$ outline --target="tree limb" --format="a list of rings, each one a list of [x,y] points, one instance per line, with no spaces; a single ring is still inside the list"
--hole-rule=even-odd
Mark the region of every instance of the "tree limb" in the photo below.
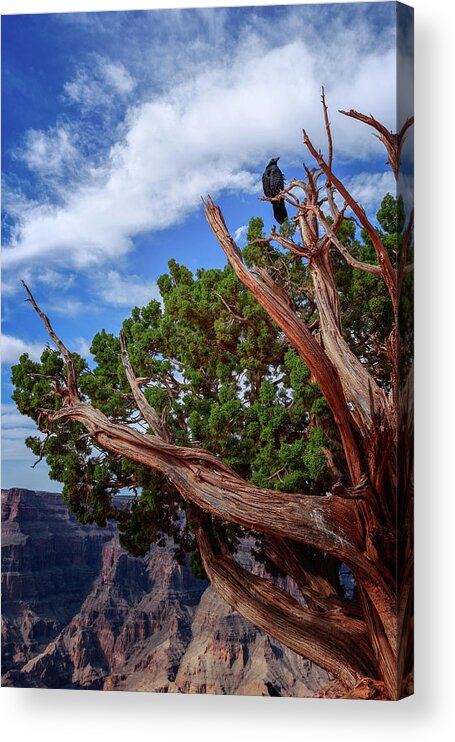
[[[332,138],[330,124],[328,116],[328,111],[325,98],[325,94],[324,87],[322,87],[322,92],[321,96],[324,114],[327,138],[328,142],[328,166],[330,170],[332,168],[333,150]],[[327,187],[331,186],[330,185],[330,178],[327,178]]]
[[[323,576],[310,571],[296,555],[291,547],[291,543],[279,537],[267,536],[265,542],[265,554],[274,564],[294,581],[302,594],[306,603],[311,610],[328,611],[332,612],[337,611],[348,617],[361,618],[361,612],[355,602],[340,598],[333,585]]]
[[[338,373],[329,358],[303,322],[298,318],[289,304],[282,300],[280,287],[276,286],[270,276],[261,281],[244,265],[241,254],[230,235],[219,207],[209,197],[204,204],[206,216],[214,234],[238,277],[245,286],[251,290],[254,296],[283,331],[292,345],[310,369],[328,402],[338,425],[353,483],[357,483],[362,475],[362,466],[358,449],[352,430],[353,421],[344,396]]]
[[[351,118],[355,119],[372,127],[379,133],[375,135],[382,142],[386,149],[388,154],[388,161],[393,171],[396,179],[398,176],[402,149],[407,131],[414,124],[414,116],[409,117],[398,133],[394,133],[388,129],[371,115],[366,115],[352,109],[349,111],[340,110],[339,112]]]
[[[200,521],[196,529],[196,536],[203,564],[211,583],[226,602],[255,624],[299,654],[322,666],[338,678],[348,687],[354,687],[365,675],[374,677],[376,669],[363,622],[352,618],[348,618],[335,611],[322,614],[303,607],[285,591],[273,584],[270,580],[254,575],[243,568],[227,553],[215,554],[207,529]]]
[[[167,442],[171,442],[172,437],[162,418],[148,402],[140,387],[140,380],[137,379],[132,368],[126,344],[126,336],[123,328],[120,332],[120,337],[122,364],[137,405],[143,417],[150,427],[158,437]]]
[[[308,136],[305,130],[303,130],[304,142],[317,163],[339,192],[367,232],[371,240],[376,253],[381,271],[381,275],[388,290],[395,314],[397,310],[397,297],[396,272],[393,267],[389,256],[377,232],[369,220],[364,210],[353,197],[341,181],[337,178],[324,160],[320,152],[317,151]]]
[[[256,336],[260,335],[258,329],[251,320],[242,316],[236,314],[219,292],[214,292],[215,294],[220,300],[225,307],[235,320],[242,324],[246,324],[252,329]]]
[[[33,307],[42,320],[49,335],[62,354],[67,366],[67,399],[63,397],[63,402],[76,403],[80,401],[79,393],[78,391],[76,374],[73,362],[72,355],[54,331],[48,318],[44,312],[42,312],[36,303],[34,297],[26,283],[22,279],[22,283],[28,295]]]
[[[332,243],[349,264],[354,268],[380,276],[381,274],[381,269],[379,265],[362,262],[353,257],[347,248],[337,236],[333,228],[327,220],[321,208],[317,205],[309,206],[316,214],[326,233],[329,236]]]

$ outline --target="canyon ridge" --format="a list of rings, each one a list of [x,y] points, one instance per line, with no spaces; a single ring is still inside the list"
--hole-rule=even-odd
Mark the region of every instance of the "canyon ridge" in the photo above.
[[[332,681],[325,671],[299,656],[251,624],[230,608],[206,581],[194,577],[188,564],[179,565],[173,557],[172,546],[160,547],[153,545],[144,558],[134,558],[120,546],[114,524],[103,528],[78,524],[59,494],[12,488],[2,492],[2,686],[217,694],[307,696],[331,695]],[[251,568],[249,551],[245,545],[241,563]]]

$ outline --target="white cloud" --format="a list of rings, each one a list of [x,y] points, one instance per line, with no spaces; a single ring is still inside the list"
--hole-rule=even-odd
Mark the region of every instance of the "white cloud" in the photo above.
[[[19,427],[15,428],[10,428],[5,431],[5,439],[16,440],[24,441],[26,437],[30,435],[32,431],[30,427]]]
[[[234,242],[239,243],[241,242],[239,241],[245,241],[246,235],[248,229],[248,225],[242,225],[236,229],[233,235]]]
[[[25,416],[21,415],[13,405],[2,405],[1,425],[3,429],[9,428],[13,428],[17,429],[17,425],[22,429],[28,426],[28,423],[25,422],[29,420],[31,425],[34,422]],[[8,408],[12,408],[13,411],[9,412],[5,410]]]
[[[32,360],[39,361],[46,344],[34,343],[28,342],[20,338],[3,334],[1,338],[1,353],[3,365],[11,365],[17,363],[20,356],[24,353],[28,353]],[[86,338],[79,336],[68,342],[68,347],[71,351],[76,352],[84,358],[91,358],[90,351],[91,341]],[[133,301],[130,305],[135,305]],[[50,347],[54,347],[50,342]]]
[[[35,423],[29,418],[19,412],[15,404],[11,403],[2,404],[1,417],[1,425],[4,430],[8,428],[28,427],[34,427]]]
[[[62,174],[65,168],[75,164],[79,156],[78,151],[72,141],[71,135],[68,129],[64,127],[59,127],[45,132],[32,129],[28,130],[25,137],[25,146],[19,153],[20,158],[25,161],[29,169],[44,175],[57,175]]]
[[[28,342],[20,338],[8,335],[2,334],[1,341],[1,348],[2,364],[12,364],[17,362],[23,353],[28,353],[31,359],[38,361],[44,349],[45,345],[44,343]]]
[[[22,439],[19,437],[15,438],[9,434],[13,431],[8,431],[8,434],[4,433],[2,436],[2,461],[30,461],[31,466],[36,458],[32,453],[25,445],[24,441],[27,436],[33,434],[32,430],[26,432]]]
[[[9,276],[11,277],[7,279],[4,274],[2,277],[1,288],[2,298],[16,294],[22,287],[19,279],[17,275]]]
[[[99,312],[100,308],[97,304],[73,298],[63,298],[59,295],[56,299],[55,295],[46,302],[47,311],[53,315],[59,314],[67,318],[74,318],[79,315],[88,314],[95,314]]]
[[[331,112],[336,156],[363,158],[372,152],[381,153],[379,143],[358,124],[334,113],[339,108],[353,107],[372,112],[388,125],[392,124],[394,113],[395,48],[384,51],[375,46],[370,54],[356,50],[355,45],[342,43],[347,29],[342,29],[323,49],[300,38],[275,48],[268,48],[265,41],[254,36],[243,40],[229,67],[223,63],[200,70],[184,82],[130,108],[123,129],[124,135],[110,150],[105,163],[84,172],[79,184],[68,190],[63,205],[28,205],[17,225],[10,244],[4,251],[4,268],[45,260],[56,266],[63,264],[81,269],[115,260],[132,249],[134,236],[148,230],[159,230],[182,221],[192,210],[200,209],[200,196],[208,193],[217,198],[222,191],[257,192],[262,163],[274,155],[281,155],[281,165],[295,164],[305,157],[300,130],[303,123],[318,146],[325,146],[323,119],[319,103],[320,85],[324,81]],[[118,64],[115,70],[101,62],[89,81],[82,74],[66,87],[66,93],[84,105],[89,105],[94,89],[91,85],[103,76],[103,90],[127,90],[131,85]]]
[[[43,267],[38,271],[34,273],[34,280],[37,281],[46,286],[57,288],[60,292],[68,290],[73,285],[76,278],[75,274],[67,273],[64,274],[47,267]]]
[[[97,55],[90,65],[85,65],[78,69],[74,78],[64,84],[65,95],[70,102],[76,103],[84,110],[91,110],[111,105],[120,97],[128,96],[135,88],[136,82],[123,65],[119,62],[113,62]]]
[[[77,353],[83,357],[83,358],[87,358],[87,356],[90,356],[90,352],[91,342],[85,338],[79,337],[74,339],[71,344],[70,350]]]
[[[113,306],[133,308],[135,306],[142,306],[147,304],[153,299],[161,300],[157,284],[153,281],[148,282],[136,275],[129,275],[123,276],[115,271],[111,270],[99,277],[98,281],[99,291],[99,295],[103,302]]]
[[[108,84],[121,94],[129,94],[134,88],[136,84],[135,81],[122,64],[118,63],[114,63],[105,60],[101,61],[99,66],[101,75]]]
[[[10,403],[2,405],[1,421],[2,435],[2,459],[15,461],[20,460],[28,460],[32,463],[35,458],[26,447],[24,442],[27,437],[35,434],[39,435],[34,421],[26,416],[19,413],[15,405]]]
[[[346,185],[348,189],[354,197],[363,207],[368,212],[373,212],[375,215],[381,204],[381,202],[386,193],[390,193],[395,196],[397,192],[396,182],[392,170],[381,173],[375,173],[363,172],[346,179]]]

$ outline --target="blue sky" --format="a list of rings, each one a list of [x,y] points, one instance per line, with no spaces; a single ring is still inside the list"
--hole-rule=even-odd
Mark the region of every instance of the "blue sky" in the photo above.
[[[48,480],[45,462],[32,470],[33,459],[22,442],[33,426],[17,412],[11,400],[10,367],[26,349],[36,358],[47,341],[44,329],[25,298],[19,279],[26,279],[43,309],[49,314],[58,333],[69,347],[86,355],[93,335],[102,328],[116,333],[133,306],[157,297],[156,280],[172,257],[192,268],[223,266],[225,260],[204,219],[199,196],[210,193],[221,206],[229,227],[242,247],[248,218],[261,215],[267,229],[272,226],[270,205],[260,201],[260,175],[270,158],[278,155],[286,178],[301,177],[304,152],[301,130],[304,126],[318,146],[326,147],[319,89],[323,83],[330,109],[335,147],[335,171],[343,176],[368,211],[375,211],[383,194],[394,187],[380,143],[358,124],[336,113],[339,108],[354,108],[374,115],[395,130],[395,3],[298,6],[3,16],[2,21],[3,302],[2,355],[3,486],[22,486],[58,490],[59,485]]]

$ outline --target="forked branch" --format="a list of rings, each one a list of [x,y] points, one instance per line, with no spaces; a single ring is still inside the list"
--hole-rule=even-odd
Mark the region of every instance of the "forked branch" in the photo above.
[[[250,290],[269,315],[283,331],[291,344],[302,358],[313,374],[331,408],[341,436],[353,484],[357,483],[362,475],[362,464],[353,431],[355,425],[345,399],[338,372],[325,352],[306,326],[295,313],[289,303],[289,296],[285,302],[282,297],[283,289],[274,283],[272,277],[263,275],[263,281],[249,271],[243,262],[241,255],[228,230],[219,206],[218,208],[209,196],[204,204],[206,216],[214,234],[225,253],[230,263],[241,282]]]
[[[349,111],[339,110],[342,114],[373,127],[378,133],[374,135],[382,142],[386,149],[388,154],[388,161],[393,171],[396,179],[398,176],[402,149],[408,129],[414,124],[414,116],[409,117],[402,127],[400,132],[394,133],[387,128],[371,115],[366,115],[352,109]]]
[[[396,274],[387,251],[380,238],[378,233],[369,220],[364,210],[348,190],[341,180],[336,177],[332,170],[325,161],[321,153],[317,151],[305,130],[303,130],[304,142],[310,152],[323,172],[335,187],[351,209],[369,235],[376,253],[381,271],[381,275],[388,290],[395,314],[397,310],[397,295]]]
[[[171,442],[172,437],[162,418],[149,403],[141,389],[140,382],[136,377],[132,368],[126,344],[126,337],[123,328],[120,333],[120,338],[122,358],[122,364],[136,403],[143,417],[156,436],[167,442]]]
[[[71,404],[78,403],[80,400],[77,384],[77,378],[71,353],[56,334],[47,316],[38,306],[32,293],[26,283],[22,279],[22,283],[29,297],[29,299],[34,309],[41,318],[44,324],[48,334],[60,351],[66,363],[67,369],[67,387],[66,394],[62,394],[63,403]]]
[[[329,223],[320,206],[316,205],[312,205],[308,207],[313,210],[324,229],[331,242],[350,265],[354,268],[377,275],[381,275],[381,269],[379,265],[372,264],[363,262],[356,259],[338,237],[333,227]]]
[[[94,441],[112,453],[122,456],[160,472],[171,482],[183,498],[215,516],[254,530],[295,540],[333,554],[361,576],[377,609],[381,613],[389,641],[393,642],[395,629],[394,594],[388,581],[364,554],[364,534],[355,527],[354,502],[331,495],[321,497],[266,489],[245,481],[230,467],[207,450],[177,446],[155,435],[146,435],[127,425],[112,422],[100,411],[89,404],[68,398],[66,406],[58,410],[42,410],[42,414],[51,422],[59,420],[77,421],[82,424]],[[70,353],[52,329],[53,340],[71,361]],[[32,305],[49,328],[50,324],[33,299]]]
[[[323,613],[312,611],[298,603],[290,594],[275,585],[269,580],[247,571],[225,552],[217,554],[212,547],[210,535],[201,521],[195,531],[203,564],[211,583],[223,598],[246,618],[301,655],[324,667],[348,687],[353,687],[365,676],[374,676],[376,672],[375,664],[363,622],[343,615],[337,610]]]

